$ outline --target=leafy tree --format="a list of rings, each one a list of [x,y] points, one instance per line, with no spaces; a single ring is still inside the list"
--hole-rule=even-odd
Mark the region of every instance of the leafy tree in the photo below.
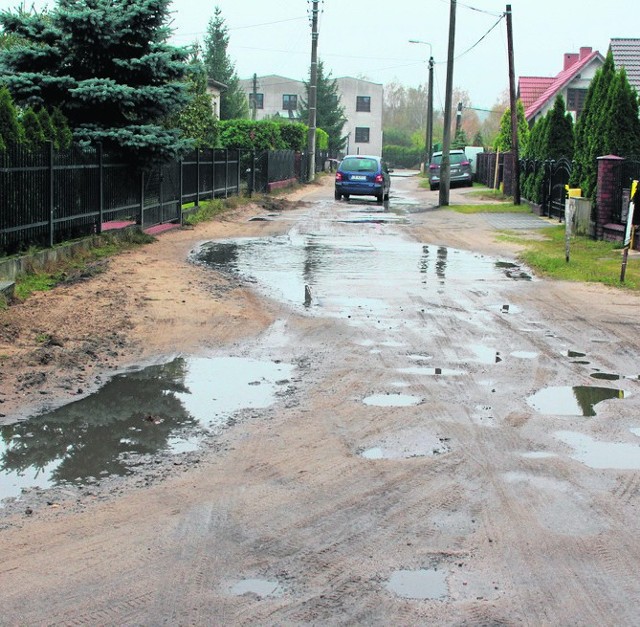
[[[5,32],[24,39],[24,44],[0,51],[0,71],[2,79],[20,105],[59,107],[68,119],[76,139],[85,142],[102,141],[104,145],[145,161],[160,160],[174,156],[189,144],[181,139],[179,130],[166,128],[164,124],[168,117],[182,108],[189,98],[182,80],[186,70],[186,51],[167,44],[170,31],[167,25],[170,0],[58,0],[58,6],[48,14],[0,12],[0,23]]]
[[[5,147],[10,143],[19,143],[23,137],[23,129],[18,117],[18,113],[10,93],[8,89],[4,86],[0,88],[0,139]]]
[[[220,119],[225,120],[247,117],[249,111],[246,95],[240,84],[234,65],[228,56],[227,49],[229,41],[228,30],[222,17],[220,8],[216,5],[213,17],[209,21],[204,41],[204,61],[208,77],[227,85],[226,89],[222,92],[220,100]]]
[[[509,106],[505,110],[500,122],[500,128],[493,145],[494,149],[502,152],[506,152],[512,150],[511,112]],[[517,132],[518,134],[518,145],[519,151],[525,152],[527,148],[527,144],[529,136],[529,127],[525,117],[524,106],[519,98],[516,105]]]
[[[319,61],[317,67],[316,112],[316,127],[324,130],[329,135],[328,146],[329,151],[340,151],[345,145],[348,138],[341,135],[346,121],[344,114],[344,108],[340,103],[339,89],[336,80],[331,77],[331,72],[326,73],[322,61]],[[305,82],[306,99],[303,97],[299,110],[300,119],[306,122],[309,116],[308,103],[310,82]]]
[[[475,146],[479,147],[484,146],[484,140],[482,132],[479,129],[474,136],[472,141],[472,145]]]

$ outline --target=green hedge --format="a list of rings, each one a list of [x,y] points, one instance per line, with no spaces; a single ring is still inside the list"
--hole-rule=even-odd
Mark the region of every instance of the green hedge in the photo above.
[[[230,148],[264,150],[275,150],[286,149],[298,151],[305,150],[307,145],[308,125],[298,122],[266,120],[256,121],[242,119],[223,120],[219,124],[219,142],[222,148]],[[326,150],[328,145],[328,135],[323,129],[316,129],[316,147],[320,150]]]
[[[391,167],[414,168],[418,168],[422,157],[422,151],[417,148],[413,148],[395,145],[384,145],[382,152],[382,156]]]

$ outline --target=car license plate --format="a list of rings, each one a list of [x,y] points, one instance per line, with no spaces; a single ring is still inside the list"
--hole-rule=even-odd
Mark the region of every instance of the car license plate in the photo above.
[[[365,181],[367,180],[367,177],[362,175],[353,175],[350,180]]]

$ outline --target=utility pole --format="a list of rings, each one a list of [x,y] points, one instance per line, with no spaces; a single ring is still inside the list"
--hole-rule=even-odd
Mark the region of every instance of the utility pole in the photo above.
[[[462,113],[463,104],[460,100],[457,105],[456,120],[456,136],[459,132],[461,127]]]
[[[432,53],[432,46],[429,42],[410,38],[409,43],[429,45],[430,52],[429,65],[428,63],[429,72],[427,96],[427,118],[425,142],[425,169],[430,164],[433,144],[433,73],[434,61]]]
[[[312,0],[312,40],[311,55],[310,78],[308,100],[308,108],[309,112],[308,123],[308,142],[309,164],[308,181],[313,181],[315,177],[316,126],[317,88],[317,57],[318,35],[318,8],[319,0]]]
[[[433,84],[434,58],[430,54],[429,65],[428,94],[427,129],[426,145],[427,151],[425,166],[426,164],[427,168],[430,163],[433,149]]]
[[[518,133],[517,110],[515,79],[514,57],[512,23],[512,13],[511,6],[509,3],[506,7],[506,14],[508,49],[509,77],[510,95],[511,123],[511,143],[514,162],[514,186],[513,193],[514,205],[521,205],[520,184],[520,169],[519,156]]]
[[[256,121],[257,113],[257,75],[258,74],[254,73],[253,78],[253,90],[252,94],[253,98],[252,105],[252,120]]]
[[[445,104],[442,159],[440,168],[439,201],[439,206],[449,206],[450,173],[451,120],[452,95],[453,87],[453,75],[455,40],[455,25],[457,0],[450,0],[450,16],[447,67]]]

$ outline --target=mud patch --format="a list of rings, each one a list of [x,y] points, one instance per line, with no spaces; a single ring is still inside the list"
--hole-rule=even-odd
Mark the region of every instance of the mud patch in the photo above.
[[[421,600],[441,600],[446,599],[449,593],[445,572],[434,569],[420,569],[418,570],[399,570],[394,572],[386,584],[386,588],[398,596],[403,598]]]
[[[241,596],[247,594],[251,594],[261,598],[276,598],[282,596],[283,591],[280,585],[277,581],[272,581],[261,579],[244,579],[233,585],[230,590],[231,594],[235,596]]]
[[[417,366],[413,367],[409,367],[396,369],[399,372],[405,374],[423,376],[461,376],[466,374],[466,372],[458,370],[438,367],[430,367]]]
[[[438,436],[423,430],[410,430],[387,437],[372,447],[359,450],[357,454],[366,459],[377,460],[393,460],[436,456],[446,454],[451,451],[449,438]]]

